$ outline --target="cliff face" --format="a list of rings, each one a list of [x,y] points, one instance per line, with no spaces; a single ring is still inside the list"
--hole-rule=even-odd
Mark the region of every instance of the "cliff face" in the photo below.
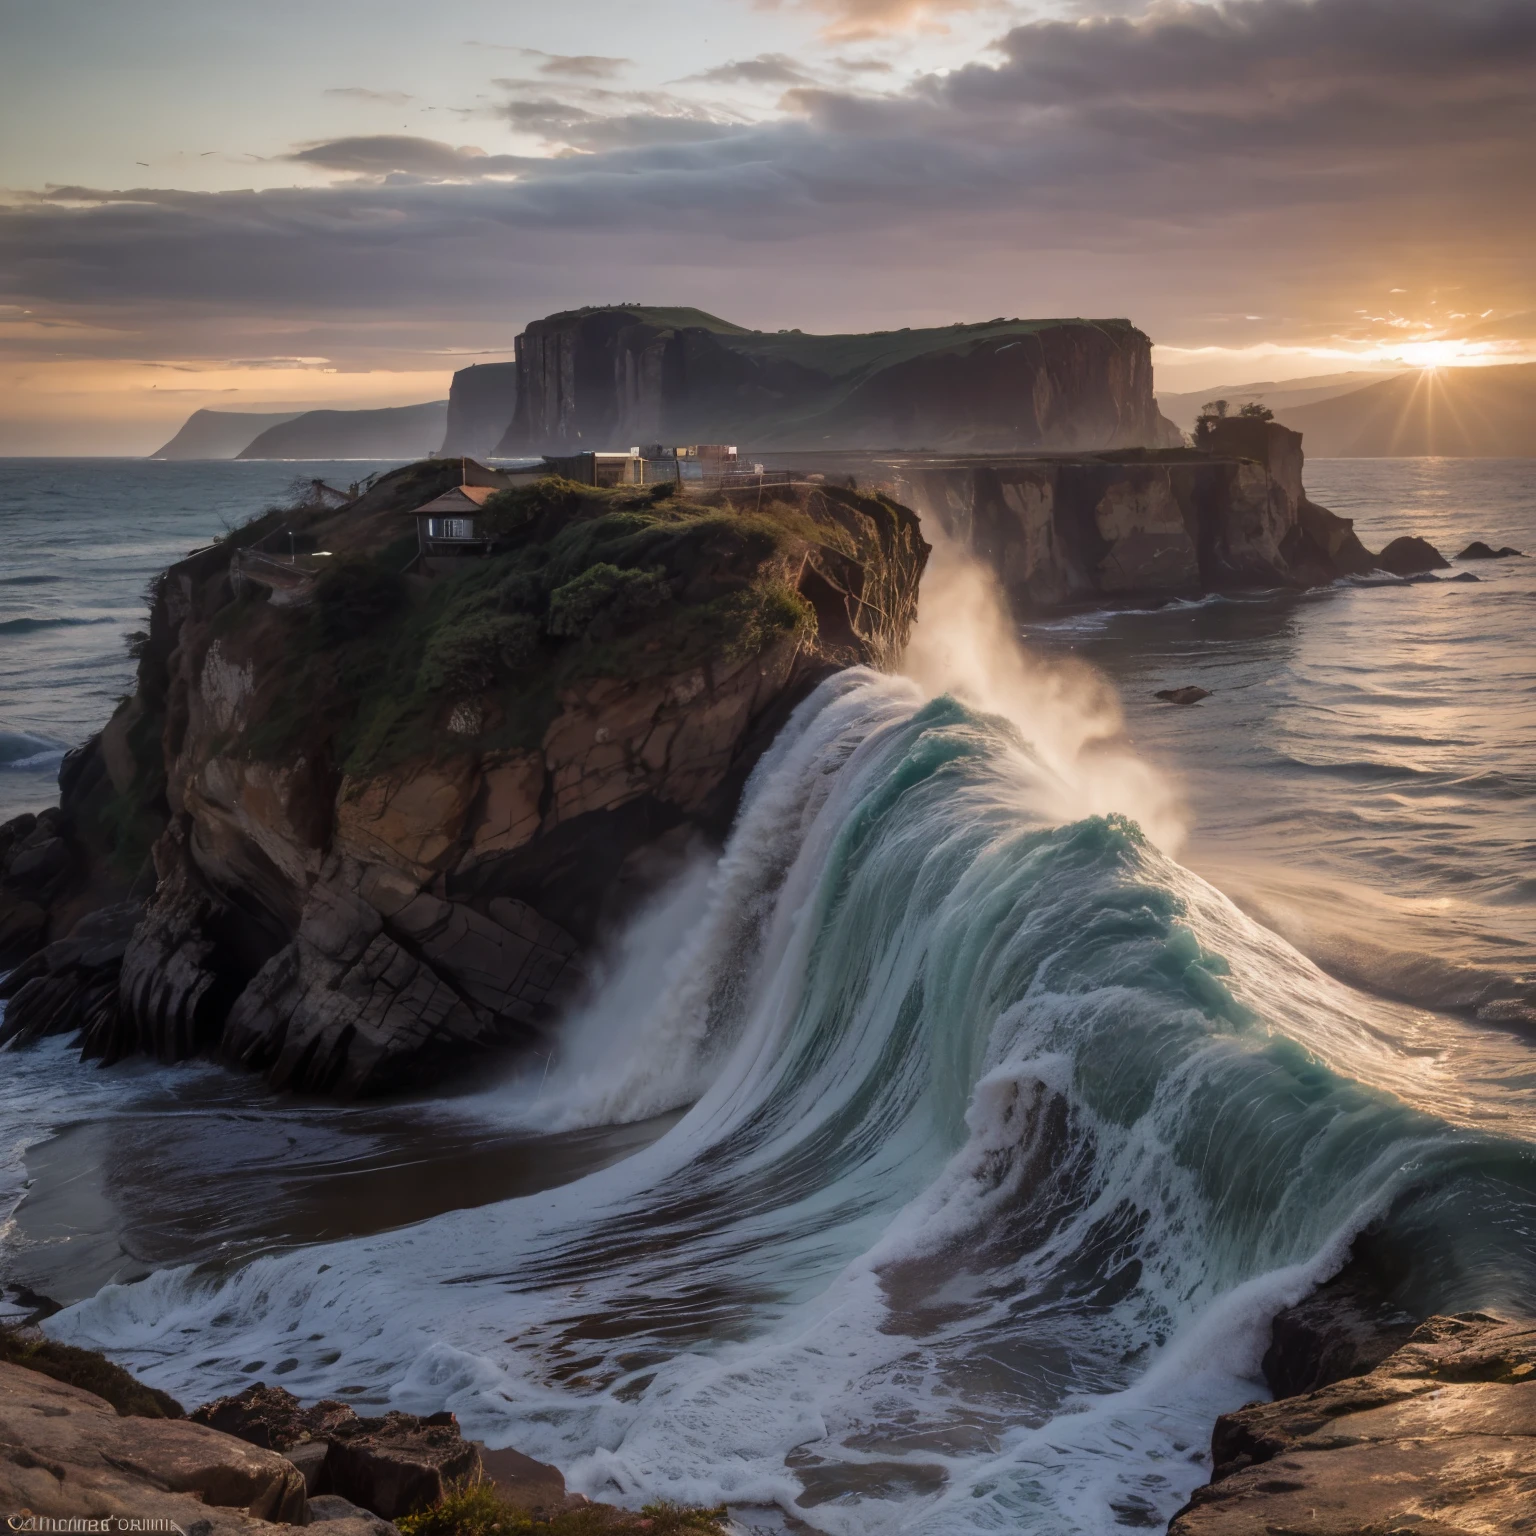
[[[440,452],[445,457],[460,455],[483,457],[490,455],[508,430],[516,407],[518,365],[513,362],[474,365],[454,372],[449,396],[445,434]]]
[[[1178,596],[1239,587],[1307,585],[1373,569],[1375,561],[1354,536],[1351,523],[1308,501],[1303,488],[1301,436],[1272,423],[1237,419],[1220,423],[1208,449],[977,463],[935,461],[896,463],[897,493],[995,569],[1016,608],[1024,614],[1066,604],[1132,596]]]
[[[311,509],[255,524],[236,543],[294,528],[337,560],[305,589],[277,583],[284,607],[268,600],[258,555],[221,545],[171,567],[159,585],[136,695],[82,754],[52,837],[60,884],[30,904],[39,951],[8,978],[7,1036],[77,1031],[87,1056],[220,1054],[294,1088],[351,1095],[415,1084],[495,1047],[532,1039],[560,996],[579,979],[580,956],[645,856],[691,827],[723,834],[748,770],[797,700],[832,667],[891,660],[905,643],[926,551],[914,514],[888,500],[821,486],[777,487],[767,505],[722,493],[698,502],[540,482],[491,504],[499,551],[440,576],[400,575],[416,540],[406,512],[457,481],[459,465],[433,462],[398,471],[342,511]],[[151,839],[153,872],[76,930],[58,920],[70,875],[119,864],[124,888]]]
[[[517,406],[511,425],[495,451],[502,456],[624,447],[647,442],[735,442],[746,448],[919,448],[977,451],[1069,450],[1168,445],[1181,439],[1155,408],[1149,339],[1126,320],[997,321],[938,329],[838,336],[754,333],[698,312],[636,309],[575,310],[532,323],[517,341]]]

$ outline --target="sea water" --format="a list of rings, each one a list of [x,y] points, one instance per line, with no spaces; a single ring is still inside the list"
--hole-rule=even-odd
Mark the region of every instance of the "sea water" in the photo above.
[[[1536,1307],[1536,1030],[1532,1030],[1536,680],[1528,637],[1536,561],[1469,565],[1479,583],[1367,584],[1060,619],[1034,629],[1004,668],[974,645],[945,693],[926,613],[910,677],[842,673],[803,704],[755,773],[724,853],[701,853],[604,957],[607,980],[574,1011],[550,1060],[482,1093],[403,1106],[397,1126],[275,1097],[206,1065],[79,1070],[58,1042],[3,1058],[13,1197],[35,1178],[5,1237],[14,1276],[92,1274],[52,1330],[112,1353],[188,1400],[255,1379],[419,1411],[451,1406],[470,1433],[560,1462],[575,1487],[630,1501],[657,1495],[783,1508],[825,1532],[1103,1531],[1160,1525],[1207,1472],[1212,1418],[1255,1394],[1269,1316],[1336,1268],[1361,1230],[1408,1306]],[[1368,544],[1417,531],[1452,553],[1472,538],[1536,548],[1536,503],[1525,464],[1405,461],[1308,465],[1310,493],[1356,519]],[[334,1233],[283,1217],[281,1186],[202,1245],[175,1190],[194,1185],[232,1125],[246,1128],[245,1189],[264,1155],[302,1194],[395,1146],[429,1171],[435,1146],[474,1144],[503,1182],[412,1179],[391,1216],[384,1178],[376,1217]],[[116,491],[114,466],[75,466],[80,542],[137,524],[146,544],[197,542],[186,486],[247,467],[164,465]],[[84,653],[71,648],[53,679],[0,694],[7,729],[60,749],[90,724]],[[109,567],[78,607],[133,628],[132,590]],[[567,1182],[518,1182],[519,1148],[547,1141]],[[1213,692],[1190,710],[1157,703],[1154,690],[1193,682]],[[75,1209],[50,1224],[34,1217],[73,1179]],[[37,544],[49,520],[0,498]],[[97,666],[121,668],[102,623]],[[48,1165],[69,1138],[99,1145]]]

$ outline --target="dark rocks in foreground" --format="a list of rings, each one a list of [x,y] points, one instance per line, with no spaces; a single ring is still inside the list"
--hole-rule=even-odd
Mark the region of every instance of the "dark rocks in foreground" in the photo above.
[[[1248,1406],[1218,1419],[1213,1439],[1214,1477],[1171,1522],[1168,1536],[1380,1536],[1411,1531],[1420,1536],[1465,1536],[1536,1531],[1536,1325],[1475,1313],[1430,1318],[1375,1368],[1298,1396]],[[1361,1340],[1335,1335],[1344,1354],[1359,1349]]]
[[[286,1390],[258,1383],[239,1394],[204,1405],[191,1415],[193,1421],[265,1448],[281,1451],[303,1471],[309,1495],[333,1495],[390,1520],[438,1503],[451,1488],[481,1476],[482,1468],[478,1447],[462,1437],[453,1414],[444,1412],[424,1417],[395,1412],[374,1418],[361,1417],[346,1403],[328,1399],[307,1410]]]
[[[0,1500],[0,1509],[55,1520],[162,1517],[192,1536],[279,1536],[279,1528],[324,1523],[327,1536],[400,1536],[393,1519],[432,1509],[448,1496],[447,1512],[468,1489],[504,1529],[629,1536],[657,1529],[656,1520],[567,1492],[561,1471],[509,1449],[493,1451],[463,1436],[453,1414],[359,1416],[349,1404],[327,1400],[307,1409],[287,1391],[259,1383],[198,1409],[189,1419],[162,1413],[160,1403],[176,1405],[94,1352],[68,1348],[20,1330],[0,1330]],[[721,1531],[719,1520],[708,1512],[669,1509],[672,1530]],[[86,1381],[124,1396],[117,1407],[81,1384]],[[64,1379],[42,1373],[44,1359],[60,1365]]]
[[[123,1417],[103,1398],[18,1365],[0,1363],[0,1509],[54,1519],[158,1516],[204,1536],[257,1536],[278,1524],[303,1524],[306,1498],[302,1475],[282,1456],[180,1419]]]

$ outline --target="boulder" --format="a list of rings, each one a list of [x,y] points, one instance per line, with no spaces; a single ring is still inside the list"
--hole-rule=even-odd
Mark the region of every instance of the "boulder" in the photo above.
[[[1168,1536],[1364,1536],[1410,1530],[1425,1536],[1465,1536],[1536,1531],[1536,1324],[1471,1313],[1428,1319],[1405,1344],[1372,1370],[1297,1397],[1252,1405],[1218,1419],[1212,1442],[1214,1477],[1171,1522]]]
[[[300,1471],[312,1497],[330,1495],[390,1520],[436,1502],[451,1485],[480,1477],[482,1467],[479,1445],[463,1438],[453,1414],[445,1412],[423,1418],[399,1412],[371,1418],[361,1417],[346,1403],[327,1399],[307,1409],[288,1391],[259,1382],[240,1393],[205,1404],[191,1415],[193,1422],[285,1454]],[[551,1472],[530,1461],[526,1467]]]
[[[370,1511],[336,1495],[321,1495],[310,1500],[307,1507],[310,1524],[323,1523],[325,1527],[324,1536],[399,1536],[395,1525]]]
[[[194,1409],[189,1419],[264,1448],[285,1452],[303,1442],[323,1437],[323,1430],[340,1422],[356,1422],[357,1415],[348,1405],[328,1399],[307,1411],[291,1392],[259,1382],[236,1394],[215,1400]]]
[[[0,1364],[0,1508],[54,1518],[162,1517],[206,1536],[257,1536],[274,1522],[300,1525],[306,1517],[303,1478],[282,1456],[184,1420],[122,1417],[102,1398],[16,1365]]]
[[[1159,700],[1181,706],[1192,705],[1210,696],[1210,691],[1194,685],[1190,685],[1172,689],[1157,690],[1153,696]]]
[[[1506,545],[1496,550],[1483,541],[1473,541],[1455,557],[1460,560],[1485,560],[1509,558],[1523,558],[1523,552]]]
[[[1414,536],[1402,536],[1391,541],[1375,558],[1376,567],[1392,574],[1405,577],[1448,568],[1450,563],[1427,540]]]
[[[479,1448],[463,1438],[453,1414],[445,1412],[422,1418],[394,1412],[381,1419],[358,1419],[350,1432],[333,1436],[324,1474],[327,1489],[388,1519],[418,1511],[439,1501],[452,1485],[477,1479],[482,1471]]]

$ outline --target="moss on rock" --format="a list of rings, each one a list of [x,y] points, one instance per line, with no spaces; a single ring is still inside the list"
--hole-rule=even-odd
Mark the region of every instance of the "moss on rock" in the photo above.
[[[14,1328],[0,1328],[0,1361],[33,1370],[56,1380],[99,1396],[112,1405],[121,1417],[184,1418],[184,1409],[173,1397],[141,1382],[101,1354],[64,1344]]]

